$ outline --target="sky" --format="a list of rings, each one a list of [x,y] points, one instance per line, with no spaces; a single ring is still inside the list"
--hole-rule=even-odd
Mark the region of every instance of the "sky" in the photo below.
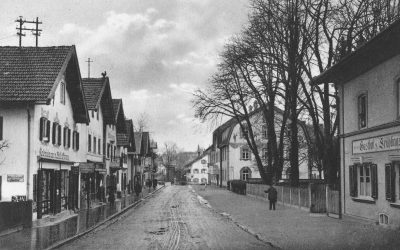
[[[148,129],[161,150],[165,142],[175,142],[179,148],[188,151],[195,151],[198,145],[204,149],[212,143],[211,133],[214,127],[207,123],[202,123],[194,117],[194,112],[191,102],[194,89],[203,88],[211,75],[215,72],[219,54],[231,36],[240,32],[247,21],[248,9],[248,0],[92,0],[88,1],[68,0],[28,1],[0,0],[0,7],[3,11],[0,17],[0,46],[18,46],[15,20],[20,16],[27,20],[32,20],[37,17],[44,23],[39,27],[44,30],[39,38],[39,46],[76,45],[82,78],[88,76],[87,58],[91,58],[90,77],[100,77],[105,70],[110,80],[113,98],[122,98],[126,117],[135,121],[144,113],[148,118]],[[22,38],[22,46],[34,46],[35,37],[26,31],[26,36]]]

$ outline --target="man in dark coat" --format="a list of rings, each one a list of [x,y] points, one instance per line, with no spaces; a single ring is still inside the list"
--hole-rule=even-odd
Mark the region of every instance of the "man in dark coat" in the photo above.
[[[270,189],[263,191],[266,193],[268,193],[268,197],[269,203],[270,204],[269,209],[272,210],[272,209],[275,210],[275,207],[277,199],[277,190],[273,187],[272,183],[269,188]]]

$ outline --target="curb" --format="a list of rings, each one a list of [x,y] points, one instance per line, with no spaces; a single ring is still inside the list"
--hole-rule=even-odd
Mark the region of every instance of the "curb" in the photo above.
[[[148,194],[144,197],[126,207],[117,213],[114,214],[107,218],[103,221],[89,228],[85,231],[75,235],[71,237],[58,242],[44,249],[47,250],[55,249],[75,240],[91,232],[97,228],[101,226],[115,218],[123,214],[129,210],[130,209],[135,207],[144,201],[145,199],[161,190],[166,187],[165,185]]]

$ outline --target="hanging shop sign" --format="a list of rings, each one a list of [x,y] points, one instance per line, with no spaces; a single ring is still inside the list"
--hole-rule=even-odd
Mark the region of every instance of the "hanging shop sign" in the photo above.
[[[356,140],[352,142],[353,152],[353,154],[358,154],[376,152],[395,150],[400,150],[400,133],[395,133],[397,134],[391,134],[375,137],[360,140]]]
[[[8,174],[7,177],[7,182],[24,182],[24,175],[22,174]]]
[[[41,148],[39,150],[39,156],[43,158],[58,160],[70,161],[69,160],[69,155],[65,154],[64,152],[58,151],[52,151],[54,152]]]

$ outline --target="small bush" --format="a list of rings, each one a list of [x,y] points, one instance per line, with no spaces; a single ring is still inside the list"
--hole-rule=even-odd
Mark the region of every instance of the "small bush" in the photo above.
[[[241,180],[233,180],[231,181],[230,182],[230,189],[231,191],[236,193],[245,195],[246,193],[246,182]]]

